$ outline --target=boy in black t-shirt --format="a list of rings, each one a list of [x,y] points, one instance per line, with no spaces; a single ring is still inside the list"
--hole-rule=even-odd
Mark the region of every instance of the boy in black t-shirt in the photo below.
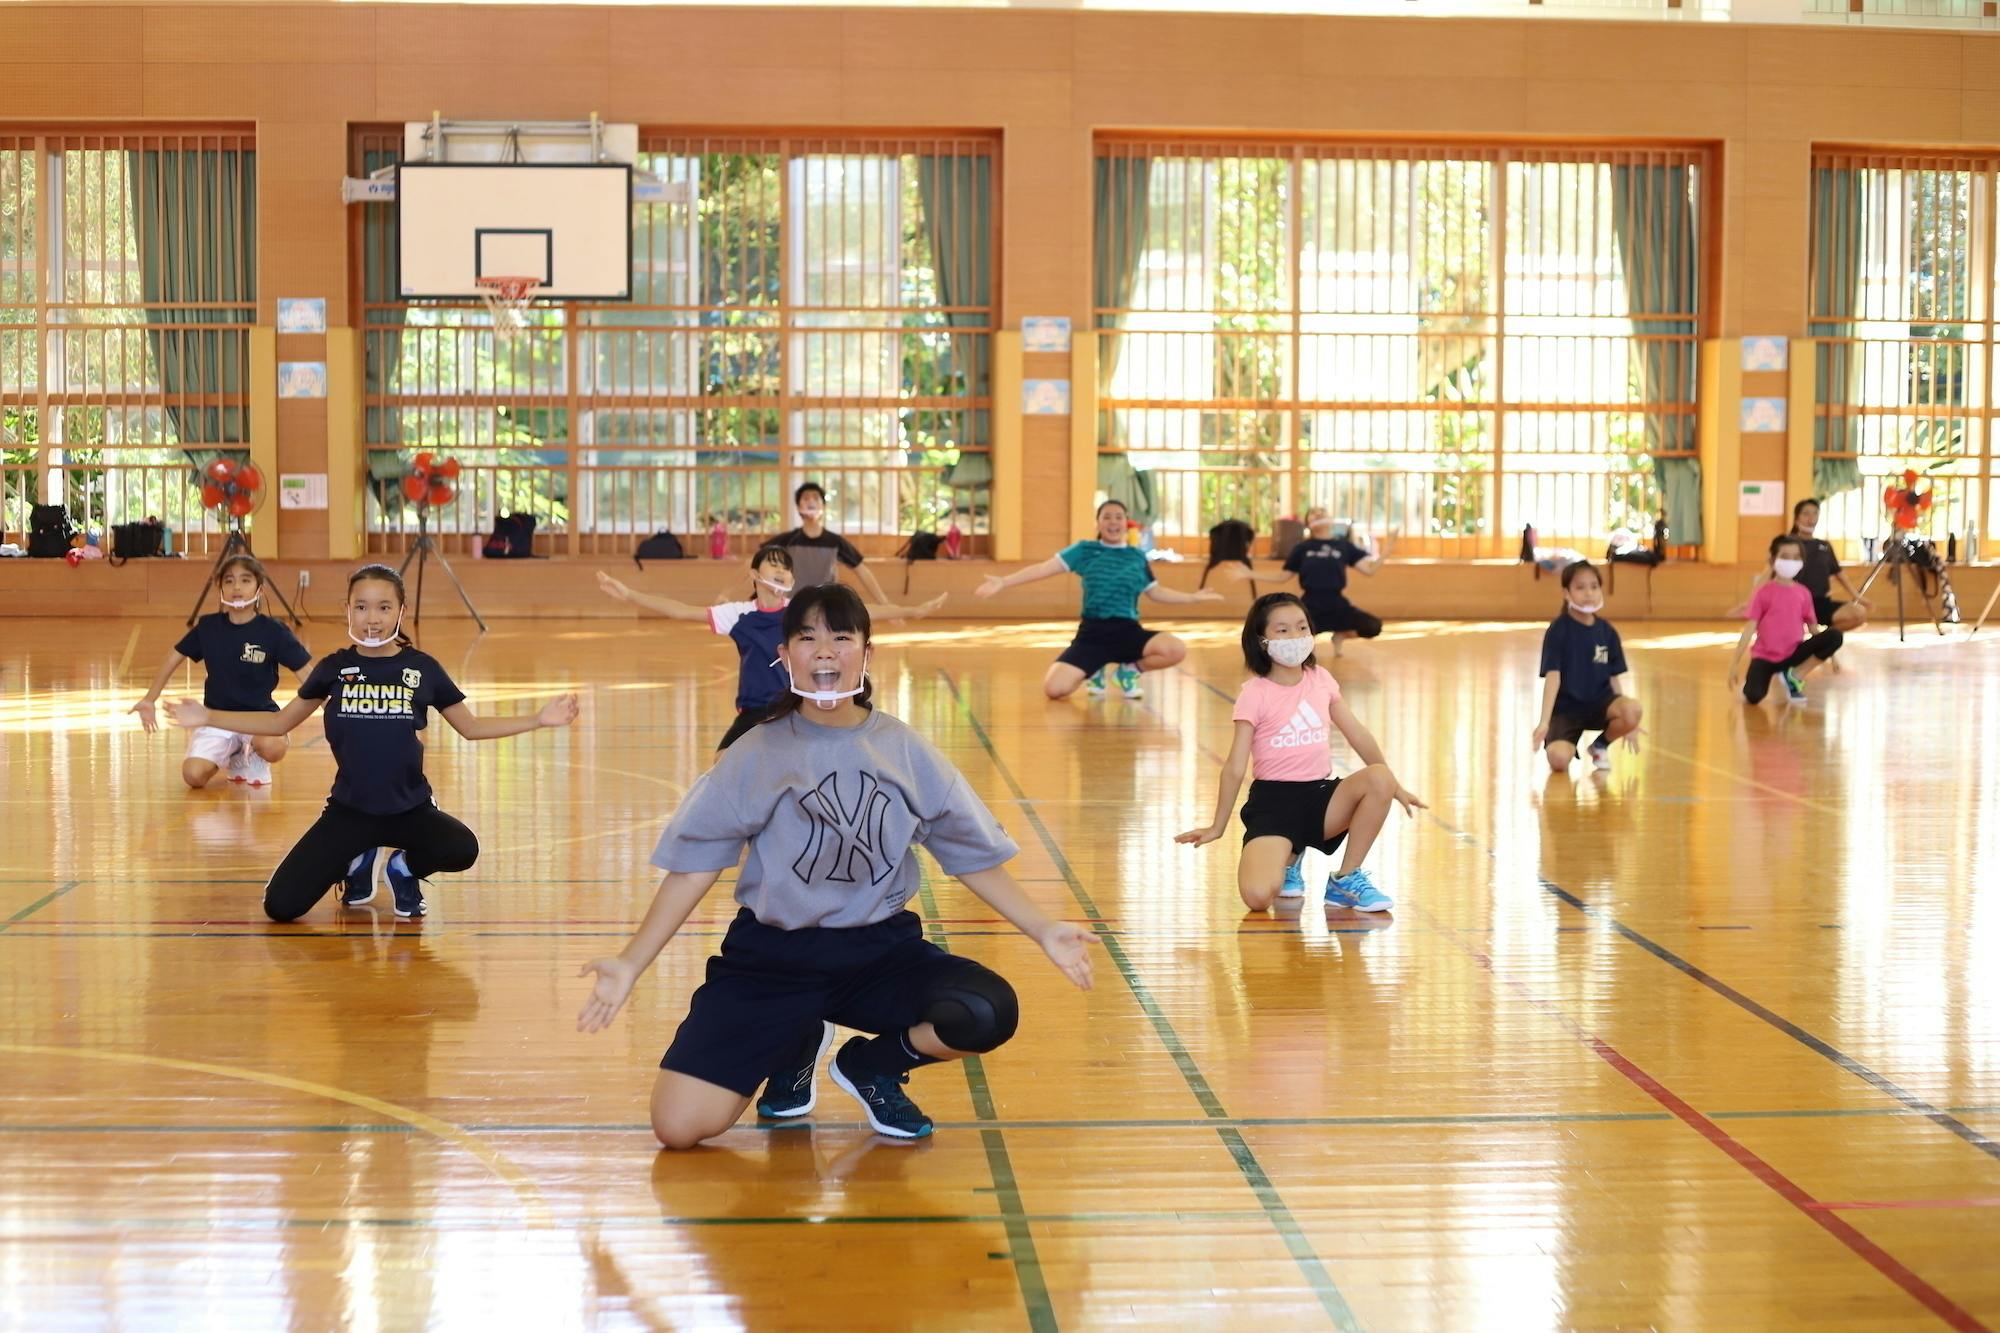
[[[1585,560],[1566,565],[1560,577],[1565,596],[1564,609],[1545,632],[1541,660],[1543,694],[1538,724],[1533,733],[1533,749],[1544,753],[1553,772],[1566,772],[1585,731],[1601,733],[1588,749],[1596,771],[1609,771],[1611,743],[1622,738],[1635,752],[1643,711],[1639,702],[1619,687],[1629,685],[1628,668],[1617,631],[1596,613],[1603,608],[1602,584],[1594,566]]]
[[[1335,656],[1340,656],[1343,642],[1351,638],[1371,639],[1381,635],[1383,620],[1352,604],[1345,595],[1350,570],[1372,577],[1388,554],[1386,538],[1380,550],[1371,552],[1354,542],[1351,525],[1336,522],[1323,511],[1315,510],[1309,517],[1310,536],[1293,547],[1282,566],[1290,578],[1270,579],[1243,567],[1230,572],[1237,581],[1256,581],[1258,594],[1284,589],[1285,584],[1296,582],[1300,598],[1307,608],[1314,633],[1331,635]]]
[[[833,559],[829,575],[820,581],[837,582],[839,567],[850,569],[869,602],[880,605],[889,603],[889,599],[872,572],[865,564],[863,555],[850,541],[825,527],[826,496],[819,483],[809,481],[796,488],[794,499],[800,522],[799,526],[770,539],[765,543],[793,550],[800,548],[832,551]],[[739,583],[727,590],[719,600],[723,602],[745,600],[743,584]],[[801,570],[801,587],[813,581]],[[747,593],[754,595],[754,583]]]
[[[212,709],[251,712],[276,712],[274,697],[280,665],[298,674],[311,661],[309,651],[283,624],[256,609],[266,579],[261,565],[250,555],[235,555],[222,562],[215,579],[223,610],[200,618],[168,654],[146,695],[132,707],[148,734],[159,730],[154,706],[161,692],[186,660],[206,663],[204,705]],[[231,782],[263,787],[270,779],[270,766],[286,755],[289,744],[283,736],[250,736],[211,726],[191,731],[182,777],[190,789],[203,788],[222,770]]]
[[[481,719],[466,706],[465,696],[435,659],[417,650],[399,630],[405,595],[400,575],[383,565],[369,565],[349,576],[346,631],[355,644],[320,659],[291,702],[273,712],[214,711],[189,699],[166,705],[171,721],[187,729],[216,726],[257,736],[282,737],[325,704],[325,736],[338,768],[326,808],[279,865],[265,889],[264,909],[274,921],[292,921],[305,914],[337,882],[344,880],[343,904],[356,907],[373,900],[381,849],[399,849],[381,865],[392,889],[397,917],[421,917],[427,912],[420,881],[435,872],[468,869],[477,858],[478,840],[464,824],[438,809],[422,767],[428,711],[435,709],[466,740],[496,739],[539,728],[567,726],[578,714],[576,695],[558,695],[533,716]]]

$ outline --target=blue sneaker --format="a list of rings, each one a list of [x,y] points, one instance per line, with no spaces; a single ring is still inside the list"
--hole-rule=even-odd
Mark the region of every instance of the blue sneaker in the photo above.
[[[394,900],[394,914],[400,918],[418,918],[426,915],[426,903],[423,896],[421,881],[409,871],[403,851],[398,851],[385,862],[385,874],[390,884]]]
[[[1796,703],[1801,703],[1805,701],[1807,696],[1800,678],[1794,669],[1786,669],[1780,673],[1790,701]]]
[[[819,1062],[824,1059],[837,1031],[832,1023],[823,1022],[820,1029],[795,1054],[786,1067],[769,1076],[763,1094],[755,1103],[758,1116],[772,1118],[794,1118],[809,1114],[816,1106],[816,1075]]]
[[[1125,698],[1134,700],[1143,698],[1143,689],[1141,685],[1141,674],[1135,664],[1120,664],[1115,672],[1117,682]]]
[[[1302,867],[1303,856],[1287,867],[1278,896],[1282,898],[1294,898],[1304,896],[1305,888]]]
[[[913,1139],[930,1136],[934,1123],[910,1101],[902,1089],[909,1074],[885,1074],[866,1071],[850,1072],[843,1068],[843,1062],[854,1048],[865,1043],[866,1038],[857,1037],[849,1040],[828,1066],[832,1081],[860,1104],[875,1133],[894,1138]]]
[[[1107,687],[1105,676],[1106,668],[1100,667],[1097,671],[1085,679],[1085,686],[1088,694],[1093,697],[1102,697],[1106,692]]]
[[[372,902],[377,891],[376,870],[380,849],[371,848],[355,858],[346,874],[341,891],[342,906],[358,907]]]
[[[1380,912],[1389,910],[1394,902],[1376,886],[1365,869],[1358,868],[1348,874],[1329,881],[1326,892],[1327,901],[1332,904],[1364,912]]]

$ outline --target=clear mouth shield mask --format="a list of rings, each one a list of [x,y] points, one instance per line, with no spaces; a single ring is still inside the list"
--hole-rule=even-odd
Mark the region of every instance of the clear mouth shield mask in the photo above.
[[[792,677],[789,665],[782,657],[772,661],[771,666],[783,666],[788,677],[790,691],[801,698],[811,701],[822,709],[830,710],[843,700],[860,695],[868,686],[868,674],[865,661],[859,683],[855,688],[847,690],[815,690],[802,688],[796,678]]]
[[[220,597],[220,603],[223,607],[233,609],[245,609],[253,607],[260,601],[262,594],[261,586],[258,591],[251,597],[245,600],[233,600],[226,597]]]
[[[356,634],[350,625],[347,631],[351,640],[358,645],[372,649],[387,646],[395,642],[397,636],[400,632],[400,616],[395,626],[386,637],[378,638],[367,638]]]

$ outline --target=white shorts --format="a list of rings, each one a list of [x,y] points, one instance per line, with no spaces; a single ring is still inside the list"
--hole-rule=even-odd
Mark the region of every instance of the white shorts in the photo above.
[[[251,738],[247,735],[213,727],[205,726],[193,729],[189,734],[187,757],[205,760],[224,769],[236,754],[249,746]]]

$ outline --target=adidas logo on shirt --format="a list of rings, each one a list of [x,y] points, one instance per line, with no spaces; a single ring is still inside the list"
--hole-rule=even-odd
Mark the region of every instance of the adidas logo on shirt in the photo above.
[[[1316,714],[1308,701],[1301,699],[1295,712],[1270,741],[1271,748],[1297,748],[1312,745],[1327,745],[1328,733],[1325,721]]]

